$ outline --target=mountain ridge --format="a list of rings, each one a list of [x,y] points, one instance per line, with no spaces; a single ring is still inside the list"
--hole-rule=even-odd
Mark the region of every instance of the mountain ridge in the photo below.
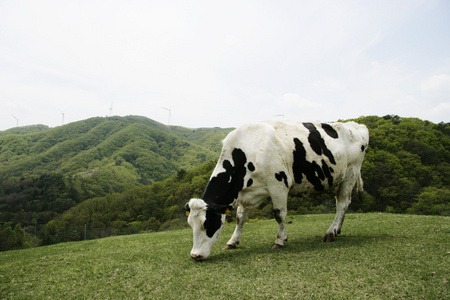
[[[171,161],[175,155],[168,149],[162,147],[161,143],[178,144],[185,151],[204,153],[204,158],[192,163],[197,164],[213,158],[217,155],[217,147],[211,150],[208,144],[204,144],[198,139],[189,138],[189,133],[198,129],[187,129],[180,127],[176,127],[176,131],[172,131],[169,127],[144,117],[132,116],[125,117],[110,117],[106,118],[96,117],[37,132],[17,134],[0,135],[0,170],[9,177],[17,176],[24,168],[33,175],[33,170],[39,175],[39,171],[34,169],[45,164],[50,171],[63,172],[69,175],[78,172],[87,167],[92,160],[99,160],[111,156],[115,157],[120,156],[126,160],[134,160],[124,152],[116,149],[126,148],[132,152],[140,148],[147,148],[154,152],[156,158],[167,158]],[[213,145],[226,136],[227,130],[215,134],[213,129],[199,129],[204,131],[203,135],[207,135],[214,140]],[[175,167],[189,167],[190,164],[179,158],[186,158],[186,155],[178,155],[178,163]],[[160,180],[162,176],[154,176],[152,180]]]
[[[4,214],[25,212],[25,219],[29,220],[38,218],[36,211],[49,211],[48,216],[42,217],[47,220],[76,204],[93,197],[103,196],[109,193],[120,192],[125,189],[150,184],[175,174],[181,169],[188,169],[203,163],[216,160],[221,149],[215,146],[226,136],[227,130],[209,129],[191,129],[167,126],[150,119],[138,116],[126,117],[96,117],[36,132],[0,135],[0,210],[0,222],[5,220]],[[42,205],[43,201],[51,204]],[[11,216],[5,219],[11,221]]]

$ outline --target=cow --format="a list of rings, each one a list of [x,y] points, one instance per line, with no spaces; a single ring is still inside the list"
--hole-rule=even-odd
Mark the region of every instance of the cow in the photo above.
[[[210,254],[211,248],[218,239],[224,226],[226,215],[235,207],[237,224],[233,234],[223,249],[234,249],[239,242],[249,209],[258,207],[260,203],[270,197],[273,205],[273,213],[279,225],[277,237],[271,248],[281,248],[287,240],[285,221],[287,213],[287,199],[289,194],[299,196],[310,196],[323,193],[336,197],[336,217],[323,237],[324,242],[332,241],[340,234],[345,214],[350,203],[352,191],[356,182],[359,194],[363,192],[363,182],[361,178],[361,166],[370,141],[367,127],[354,122],[342,123],[297,122],[284,120],[254,122],[241,126],[229,133],[223,141],[223,146],[220,157],[201,198],[193,198],[184,207],[188,216],[187,220],[193,231],[193,247],[190,254],[192,258],[198,261],[206,259]]]

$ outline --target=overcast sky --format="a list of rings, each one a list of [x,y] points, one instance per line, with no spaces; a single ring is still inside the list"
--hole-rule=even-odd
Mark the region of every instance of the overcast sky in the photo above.
[[[235,127],[249,121],[284,118],[305,121],[333,121],[361,116],[395,114],[405,117],[417,117],[435,122],[450,122],[450,1],[417,0],[397,1],[229,1],[113,1],[109,0],[67,1],[16,1],[0,0],[0,131],[16,126],[16,116],[20,126],[42,124],[54,127],[65,123],[73,122],[91,117],[109,115],[111,106],[113,115],[142,115],[167,125],[171,109],[171,124],[189,127]]]

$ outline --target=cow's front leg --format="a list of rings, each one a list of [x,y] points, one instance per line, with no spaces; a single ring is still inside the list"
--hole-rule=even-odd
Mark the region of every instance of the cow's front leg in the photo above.
[[[287,215],[286,209],[273,209],[274,216],[279,225],[278,233],[277,234],[277,238],[273,244],[272,247],[273,249],[278,248],[284,247],[284,242],[287,241],[287,235],[285,225],[286,214]]]
[[[248,210],[246,209],[242,206],[238,206],[236,216],[236,220],[237,224],[234,232],[232,236],[223,249],[225,250],[229,249],[233,249],[236,248],[237,244],[239,244],[241,235],[242,233],[243,227],[247,219],[248,214]]]

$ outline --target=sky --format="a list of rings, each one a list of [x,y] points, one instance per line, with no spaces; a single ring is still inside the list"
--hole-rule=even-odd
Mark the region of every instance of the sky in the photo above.
[[[54,0],[26,1],[0,0],[0,130],[21,126],[42,124],[54,127],[91,117],[115,115],[141,115],[162,123],[192,128],[205,127],[235,127],[251,121],[274,119],[327,122],[373,115],[395,114],[404,117],[416,117],[434,122],[450,122],[450,1],[443,0],[311,1],[236,1],[80,0],[74,1]]]

